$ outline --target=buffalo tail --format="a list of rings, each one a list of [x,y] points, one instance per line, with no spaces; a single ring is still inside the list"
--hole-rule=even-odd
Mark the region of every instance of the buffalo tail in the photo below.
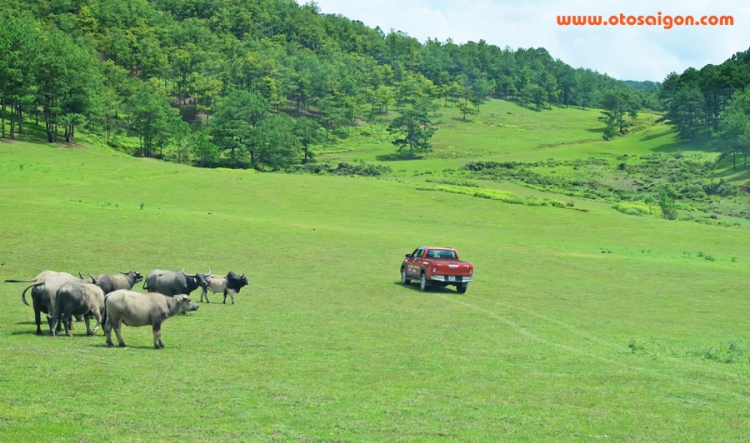
[[[106,296],[105,295],[104,307],[104,311],[102,317],[101,326],[102,324],[102,330],[104,331],[105,326],[107,319],[108,313],[106,300]]]
[[[22,300],[24,304],[29,305],[27,301],[26,302],[25,293],[26,293],[28,289],[41,285],[42,284],[34,284],[25,288],[22,294]]]

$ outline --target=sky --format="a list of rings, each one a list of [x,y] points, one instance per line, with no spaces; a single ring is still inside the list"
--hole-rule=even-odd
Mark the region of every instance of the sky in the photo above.
[[[672,71],[679,73],[690,67],[700,68],[708,64],[720,64],[733,54],[750,49],[750,0],[699,1],[691,0],[463,0],[315,0],[322,13],[342,15],[353,20],[358,20],[373,28],[378,26],[386,33],[392,29],[403,32],[423,42],[429,37],[443,42],[450,37],[456,44],[483,39],[488,43],[501,47],[519,48],[544,47],[550,54],[575,68],[588,68],[622,80],[661,81]],[[557,15],[602,15],[605,19],[612,15],[657,15],[659,11],[664,16],[691,15],[695,17],[732,15],[734,19],[734,26],[673,26],[670,30],[657,26],[561,26],[557,24]]]

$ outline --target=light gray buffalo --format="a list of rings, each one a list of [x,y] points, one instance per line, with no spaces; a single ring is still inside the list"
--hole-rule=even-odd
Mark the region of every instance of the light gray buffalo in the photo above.
[[[107,295],[105,299],[105,313],[104,332],[106,336],[106,343],[112,347],[111,332],[114,327],[121,348],[126,346],[121,335],[121,324],[134,327],[152,325],[154,337],[154,345],[156,349],[165,348],[161,338],[161,325],[165,320],[181,311],[195,311],[200,307],[184,294],[178,294],[171,297],[156,292],[142,293],[127,290],[117,290]]]
[[[208,299],[207,290],[215,294],[218,293],[223,293],[224,297],[223,303],[225,303],[228,294],[231,298],[232,304],[234,304],[234,295],[240,292],[241,288],[249,284],[247,277],[243,274],[239,276],[230,271],[226,276],[220,275],[211,275],[207,278],[208,284],[207,288],[202,288],[201,299],[202,303],[204,295],[208,304],[211,301]]]
[[[56,296],[56,318],[59,326],[59,322],[62,321],[67,336],[71,336],[72,322],[72,315],[82,315],[86,325],[88,335],[93,335],[99,328],[102,323],[104,312],[104,300],[105,294],[101,287],[96,284],[96,280],[92,278],[95,283],[73,282],[69,282],[65,283],[58,288]],[[96,324],[93,330],[90,327],[90,316],[96,317]]]
[[[116,290],[122,289],[126,289],[130,290],[137,283],[143,280],[143,276],[137,271],[130,271],[128,272],[121,272],[118,274],[110,275],[104,274],[100,274],[95,277],[96,284],[101,287],[105,294],[105,295]]]
[[[26,287],[22,293],[22,300],[24,304],[29,305],[25,297],[26,292],[32,288],[31,295],[34,311],[38,335],[42,335],[41,324],[41,313],[47,314],[47,319],[50,329],[50,334],[55,336],[56,312],[56,297],[59,287],[68,282],[81,282],[82,280],[68,273],[51,271],[48,270],[41,273],[33,280],[5,280],[5,282],[20,283],[32,283],[30,286]]]

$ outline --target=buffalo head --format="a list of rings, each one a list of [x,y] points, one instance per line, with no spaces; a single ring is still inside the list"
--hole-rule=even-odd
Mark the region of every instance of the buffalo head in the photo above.
[[[207,278],[211,276],[211,271],[209,266],[209,270],[208,274],[199,273],[193,274],[187,274],[182,268],[182,272],[186,278],[191,279],[194,283],[203,288],[207,288],[209,284]]]
[[[247,277],[243,274],[239,276],[240,280],[240,286],[243,287],[249,285],[249,283]]]
[[[144,277],[139,272],[135,271],[130,271],[128,272],[120,272],[120,274],[122,274],[126,276],[134,279],[134,283],[133,284],[137,283],[143,280]]]
[[[180,312],[184,313],[192,311],[196,311],[199,309],[199,305],[194,302],[190,299],[188,295],[184,294],[175,295],[174,298],[180,306]]]

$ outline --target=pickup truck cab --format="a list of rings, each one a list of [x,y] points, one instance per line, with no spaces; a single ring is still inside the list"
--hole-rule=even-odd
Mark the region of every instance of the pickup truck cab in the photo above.
[[[413,279],[420,281],[420,290],[425,291],[432,285],[439,286],[455,285],[458,293],[465,293],[469,284],[473,279],[473,266],[470,262],[460,261],[457,251],[451,248],[422,246],[410,254],[406,254],[405,258],[401,266],[401,282],[406,285]]]

